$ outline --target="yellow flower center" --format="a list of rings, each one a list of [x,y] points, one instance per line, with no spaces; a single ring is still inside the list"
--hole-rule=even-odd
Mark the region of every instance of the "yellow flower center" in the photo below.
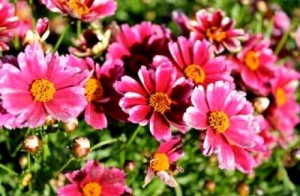
[[[277,102],[278,105],[281,106],[285,104],[286,102],[286,94],[284,90],[282,88],[278,87],[277,89],[276,87],[275,94]]]
[[[46,79],[37,79],[31,84],[30,91],[34,99],[34,101],[43,102],[47,102],[52,100],[56,91],[55,87],[53,83]]]
[[[214,111],[209,114],[208,121],[209,126],[214,130],[220,133],[224,133],[228,128],[230,124],[228,116],[222,111]]]
[[[86,83],[85,88],[85,92],[86,100],[89,102],[93,101],[98,100],[103,97],[103,88],[101,83],[98,79],[91,77]]]
[[[166,154],[162,153],[155,153],[153,157],[150,161],[150,168],[155,172],[161,171],[165,171],[169,169],[170,165],[169,160]]]
[[[209,40],[213,41],[212,40],[219,42],[221,42],[226,36],[226,32],[225,32],[220,28],[216,27],[212,27],[206,30],[206,35],[209,39]]]
[[[245,58],[245,63],[248,68],[252,71],[254,71],[258,69],[259,65],[259,58],[257,53],[253,51],[249,51],[246,55]]]
[[[73,11],[80,16],[84,15],[88,13],[89,13],[89,9],[85,3],[83,2],[85,1],[79,0],[69,0],[67,3],[67,5],[71,8],[72,8]]]
[[[83,193],[84,196],[100,196],[102,191],[102,189],[101,185],[95,182],[91,182],[87,183],[82,189]]]
[[[171,100],[166,93],[159,92],[155,92],[157,93],[151,94],[149,100],[149,105],[155,110],[153,111],[160,112],[162,114],[166,113],[165,112],[165,111],[170,110]]]
[[[193,80],[193,81],[196,85],[201,84],[202,84],[205,79],[206,74],[205,73],[201,66],[200,66],[196,64],[190,64],[192,65],[188,65],[184,70],[184,72],[186,76],[187,77]]]

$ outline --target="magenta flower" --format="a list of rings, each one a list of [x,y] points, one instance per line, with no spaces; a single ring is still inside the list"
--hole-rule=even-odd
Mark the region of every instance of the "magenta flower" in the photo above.
[[[232,52],[236,52],[241,48],[240,40],[246,39],[247,37],[242,29],[234,29],[234,22],[231,18],[226,17],[222,11],[218,10],[212,13],[210,13],[205,10],[199,10],[195,15],[195,21],[190,22],[191,37],[194,39],[198,39],[202,40],[205,39],[209,41],[212,45],[214,52],[218,54],[224,51],[224,48]]]
[[[271,106],[267,117],[271,124],[275,129],[279,131],[280,135],[279,142],[284,147],[294,139],[296,135],[293,129],[300,121],[298,115],[300,111],[300,107],[296,100],[295,94],[297,87],[297,82],[300,78],[300,74],[293,70],[286,68],[283,67],[276,69],[276,73],[275,78],[271,82],[272,93],[275,102]]]
[[[206,90],[200,85],[194,89],[191,98],[193,106],[189,107],[184,115],[184,119],[188,125],[199,130],[206,130],[206,134],[203,146],[203,153],[207,156],[213,153],[218,153],[219,168],[231,170],[236,168],[241,171],[247,173],[251,172],[256,165],[256,161],[250,152],[256,147],[261,144],[261,138],[257,135],[258,127],[253,121],[253,110],[251,104],[245,98],[246,93],[232,90],[228,82],[219,81],[215,83],[209,84]]]
[[[155,70],[150,69],[148,71],[144,65],[138,72],[140,82],[128,76],[123,76],[120,81],[115,82],[115,87],[118,92],[123,95],[119,103],[124,112],[129,114],[128,120],[134,123],[138,123],[143,126],[149,123],[150,125],[150,130],[153,136],[158,140],[169,140],[171,137],[171,133],[170,126],[172,125],[181,131],[186,131],[187,127],[182,118],[182,116],[189,104],[189,100],[192,88],[192,84],[187,80],[182,77],[176,80],[176,70],[172,67],[171,62],[166,61],[154,66],[158,68]]]
[[[295,33],[295,38],[296,44],[298,47],[299,49],[300,47],[300,27],[298,27]]]
[[[240,74],[243,81],[245,85],[255,91],[259,94],[266,95],[270,90],[269,85],[270,80],[274,77],[274,72],[273,67],[276,60],[276,56],[272,53],[274,52],[269,48],[270,42],[271,41],[267,39],[263,39],[262,35],[253,35],[245,44],[241,52],[237,55],[236,70]]]
[[[10,3],[6,0],[0,0],[0,19],[1,17],[0,24],[0,51],[4,51],[9,49],[9,47],[5,44],[8,42],[12,40],[14,36],[15,32],[15,29],[18,27],[19,23],[18,18],[15,14],[15,9],[14,5]]]
[[[155,174],[161,180],[169,186],[172,187],[176,187],[177,183],[173,177],[173,175],[183,170],[181,169],[183,168],[178,167],[175,163],[179,158],[183,156],[183,151],[181,145],[181,139],[177,138],[173,138],[166,142],[162,142],[159,147],[157,151],[151,155],[148,159],[149,166],[148,167],[147,175],[146,175],[143,187],[144,187],[149,183],[150,183],[154,176]]]
[[[224,56],[219,56],[215,58],[212,58],[213,54],[209,48],[209,43],[205,41],[199,41],[201,40],[194,41],[190,41],[183,37],[179,37],[177,42],[169,43],[169,50],[172,56],[175,65],[184,76],[189,79],[192,80],[195,85],[200,85],[206,86],[210,83],[215,82],[219,80],[233,82],[233,79],[230,75],[231,70],[228,69],[228,63]]]
[[[86,78],[86,73],[82,72],[78,69],[69,67],[57,54],[48,54],[44,56],[42,48],[39,44],[26,46],[25,52],[20,53],[18,56],[18,63],[17,67],[9,64],[3,64],[11,67],[6,72],[1,81],[0,89],[2,97],[2,105],[9,113],[18,117],[28,124],[29,127],[36,127],[44,124],[47,115],[49,115],[58,120],[67,121],[73,118],[76,118],[86,105],[86,101],[84,95],[84,88],[80,84],[85,76]]]
[[[282,35],[284,32],[288,31],[289,28],[291,24],[290,19],[287,14],[284,11],[280,10],[276,10],[274,16],[273,15],[274,26],[273,31],[273,35],[278,36]]]
[[[23,38],[25,35],[27,31],[32,29],[33,19],[32,10],[28,2],[24,0],[18,0],[16,4],[16,14],[19,19],[19,24],[17,29],[16,30],[18,37]]]
[[[117,6],[117,4],[115,0],[68,0],[64,1],[58,0],[41,0],[42,3],[49,9],[54,12],[56,12],[66,14],[74,18],[76,18],[84,22],[90,22],[98,20],[100,18],[102,18],[113,15],[115,13]]]
[[[81,196],[85,195],[90,196],[118,196],[122,194],[126,190],[125,179],[125,175],[123,171],[119,169],[115,168],[106,168],[101,164],[90,159],[82,169],[70,172],[65,175],[71,183],[71,184],[61,187],[58,191],[58,196]]]
[[[130,27],[126,24],[122,25],[118,34],[117,34],[115,39],[116,41],[109,46],[107,56],[108,59],[121,59],[124,64],[125,74],[133,77],[137,79],[137,72],[142,65],[149,67],[152,62],[154,56],[160,54],[168,57],[169,55],[168,48],[167,44],[171,38],[171,34],[169,30],[164,27],[157,25],[152,24],[149,22],[141,22],[143,23]]]

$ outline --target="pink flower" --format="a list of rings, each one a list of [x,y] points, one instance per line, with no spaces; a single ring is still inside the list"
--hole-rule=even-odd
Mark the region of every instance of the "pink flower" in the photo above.
[[[169,50],[171,54],[175,65],[183,75],[187,78],[192,80],[195,85],[200,85],[206,86],[210,83],[220,80],[233,82],[233,79],[230,75],[230,71],[227,66],[228,62],[226,60],[224,56],[219,56],[215,58],[212,58],[213,54],[209,48],[209,43],[206,41],[199,41],[201,40],[194,41],[190,41],[183,37],[179,37],[177,42],[169,43]]]
[[[17,29],[16,30],[18,37],[23,38],[25,35],[27,31],[32,29],[33,21],[32,9],[31,8],[28,2],[24,0],[18,0],[16,4],[16,15],[18,16],[19,20],[20,21]]]
[[[300,27],[298,27],[295,33],[295,40],[298,47],[299,49],[300,47]]]
[[[160,143],[160,145],[157,151],[151,155],[148,159],[148,163],[149,163],[147,174],[145,178],[143,187],[144,187],[149,183],[150,183],[154,176],[154,175],[158,176],[161,180],[169,186],[173,187],[177,187],[177,183],[173,177],[173,175],[177,173],[182,171],[182,168],[178,167],[175,163],[179,158],[183,156],[183,151],[181,145],[181,139],[177,138],[173,138],[169,140],[170,141]]]
[[[288,31],[289,27],[290,27],[291,23],[289,18],[285,12],[281,10],[276,10],[273,18],[274,22],[273,34],[276,36],[279,36],[283,34],[284,32]]]
[[[273,67],[276,60],[276,56],[272,53],[274,52],[269,48],[270,40],[262,38],[262,35],[253,35],[245,44],[241,52],[237,55],[236,70],[240,74],[243,81],[245,85],[253,90],[259,94],[263,95],[267,95],[270,90],[269,85],[270,80],[274,77],[274,73]]]
[[[87,71],[91,73],[86,80],[84,85],[85,87],[85,97],[88,103],[85,109],[85,121],[95,129],[102,129],[107,127],[107,120],[106,113],[111,114],[109,113],[120,111],[118,112],[122,112],[116,101],[113,101],[117,93],[113,91],[113,84],[117,78],[121,77],[123,70],[120,62],[116,61],[114,62],[106,61],[102,67],[101,67],[90,58],[80,59],[72,55],[66,57],[69,65],[74,65],[80,67],[82,71]],[[114,69],[110,69],[110,65],[114,63]],[[117,105],[118,109],[115,109]]]
[[[87,195],[108,196],[117,196],[122,194],[126,190],[125,179],[125,175],[123,171],[119,169],[115,168],[106,168],[101,164],[90,159],[82,169],[70,172],[65,175],[71,183],[71,184],[64,186],[58,190],[58,196],[78,196]]]
[[[190,22],[188,17],[183,12],[179,10],[176,10],[172,12],[172,19],[179,27],[181,31],[181,35],[185,37],[189,37],[190,31],[189,26],[189,22]]]
[[[271,82],[272,94],[274,98],[274,101],[270,107],[269,112],[267,116],[268,119],[271,123],[274,128],[279,131],[280,135],[280,141],[279,139],[280,144],[284,147],[294,139],[296,135],[293,129],[300,121],[298,115],[300,111],[300,107],[296,100],[295,93],[298,85],[298,81],[300,77],[299,73],[291,69],[282,67],[277,69],[276,68],[275,77]]]
[[[5,72],[4,78],[1,82],[0,89],[2,96],[2,105],[10,114],[17,116],[28,124],[29,127],[36,127],[44,124],[47,114],[58,120],[67,121],[73,118],[76,118],[86,105],[86,101],[84,95],[84,88],[79,84],[86,75],[78,69],[72,68],[67,66],[66,62],[61,59],[57,54],[48,54],[44,56],[42,48],[39,44],[26,46],[25,52],[20,53],[18,56],[18,67],[9,64],[5,64],[11,68]]]
[[[70,0],[63,1],[59,0],[41,0],[42,3],[49,9],[54,12],[58,12],[60,13],[67,14],[72,17],[80,20],[84,22],[90,22],[98,20],[100,18],[102,18],[113,15],[115,13],[117,6],[117,4],[115,0]]]
[[[107,56],[108,59],[121,59],[124,64],[125,74],[133,77],[137,79],[137,72],[142,65],[149,67],[152,62],[154,56],[158,54],[162,55],[169,56],[168,48],[167,44],[170,39],[171,35],[169,30],[161,26],[152,24],[149,22],[143,22],[140,24],[130,27],[126,24],[122,25],[118,34],[117,34],[115,39],[116,41],[109,46]]]
[[[204,155],[208,156],[214,153],[218,154],[219,168],[231,170],[236,168],[241,171],[247,173],[251,172],[256,165],[256,161],[250,152],[257,146],[262,144],[262,140],[257,134],[259,128],[253,121],[253,110],[251,104],[245,99],[246,93],[232,90],[228,82],[219,81],[215,83],[209,84],[206,90],[200,85],[194,89],[191,99],[193,106],[189,107],[184,115],[184,119],[188,125],[199,130],[206,130],[206,134],[203,145],[203,151]]]
[[[0,51],[8,50],[10,48],[5,44],[8,42],[12,40],[14,36],[15,32],[15,29],[18,27],[19,23],[18,18],[15,14],[15,9],[14,5],[8,2],[6,1],[8,0],[0,0],[0,19],[1,17],[0,26]]]
[[[153,65],[158,68],[155,70],[149,69],[148,71],[145,66],[142,66],[140,70],[138,71],[139,81],[127,76],[123,76],[120,81],[115,82],[115,87],[118,92],[123,95],[119,103],[124,112],[129,114],[128,120],[134,123],[138,123],[143,126],[149,123],[150,125],[150,130],[153,136],[158,140],[169,140],[171,137],[171,133],[170,126],[172,125],[181,131],[187,131],[187,126],[183,121],[182,116],[189,103],[190,94],[193,86],[186,80],[183,77],[176,79],[177,73],[168,60],[157,65]]]
[[[191,37],[194,39],[199,39],[201,40],[206,39],[211,43],[215,53],[220,53],[224,51],[224,48],[232,52],[237,52],[240,48],[240,41],[246,38],[245,32],[241,29],[234,29],[234,22],[231,18],[226,17],[222,11],[218,10],[212,13],[210,13],[205,10],[199,10],[195,15],[195,21],[190,21]]]

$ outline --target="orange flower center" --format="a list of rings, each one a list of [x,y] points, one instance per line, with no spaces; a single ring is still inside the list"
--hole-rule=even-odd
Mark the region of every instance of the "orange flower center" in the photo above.
[[[101,185],[95,182],[91,182],[87,183],[82,189],[83,193],[84,196],[100,196],[102,191],[102,189]]]
[[[162,114],[166,113],[165,112],[165,111],[170,110],[171,100],[166,93],[159,92],[155,92],[157,93],[151,94],[149,100],[149,105],[155,110],[153,111],[160,112]]]
[[[83,2],[85,1],[79,0],[69,0],[67,3],[67,5],[71,8],[72,8],[73,11],[80,16],[84,15],[88,13],[89,13],[89,9],[85,3]]]
[[[252,71],[254,71],[258,69],[259,65],[259,58],[257,53],[253,51],[249,51],[246,55],[245,58],[245,63],[248,68]]]
[[[278,105],[281,106],[285,104],[286,102],[286,94],[284,90],[282,88],[278,87],[277,89],[276,87],[275,94],[277,102]]]
[[[220,133],[224,133],[228,128],[230,123],[229,124],[229,119],[227,115],[222,111],[214,111],[209,114],[208,121],[209,126],[214,130]]]
[[[155,153],[153,157],[150,161],[150,167],[154,172],[163,171],[164,171],[168,170],[170,166],[169,159],[165,153]]]
[[[214,40],[218,42],[221,42],[226,36],[226,32],[225,32],[220,28],[216,27],[212,27],[206,30],[206,35],[211,41]]]
[[[91,77],[86,83],[85,88],[85,92],[86,100],[89,102],[93,101],[98,100],[103,97],[103,89],[102,85],[98,79]]]
[[[46,79],[37,79],[31,84],[30,91],[34,99],[34,101],[43,102],[47,102],[52,100],[56,91],[55,87],[53,83]]]
[[[202,84],[205,79],[206,74],[205,73],[202,67],[196,64],[190,64],[192,65],[188,65],[184,70],[184,72],[186,76],[187,77],[191,79],[192,79],[193,82],[198,85],[198,84]]]

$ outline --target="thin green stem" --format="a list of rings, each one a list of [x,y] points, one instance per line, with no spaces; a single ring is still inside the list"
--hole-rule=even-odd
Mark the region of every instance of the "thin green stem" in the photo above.
[[[107,140],[99,143],[91,147],[90,151],[92,151],[105,145],[117,142],[118,140],[119,142],[119,138],[112,138],[114,139]]]
[[[8,172],[9,173],[14,175],[18,175],[18,173],[17,173],[6,166],[0,163],[0,168]]]
[[[27,169],[30,174],[31,172],[31,156],[29,152],[27,155],[28,162]],[[32,186],[31,179],[28,185],[29,191],[29,193],[32,193]]]
[[[283,178],[283,182],[284,186],[285,186],[292,191],[292,195],[295,196],[297,195],[296,190],[296,188],[294,184],[290,179],[285,168],[283,162],[282,164],[282,160],[278,157],[277,156],[276,161],[278,165],[279,172],[280,172]]]
[[[182,196],[183,195],[182,192],[180,185],[178,184],[175,188],[175,192],[176,196]]]
[[[61,34],[56,43],[53,50],[54,52],[57,51],[57,50],[61,44],[67,32],[68,32],[69,26],[65,27],[65,29],[63,33]]]
[[[73,158],[72,156],[61,168],[57,171],[57,175],[54,176],[56,176],[64,170],[73,160],[75,160],[74,156]]]
[[[137,135],[142,129],[143,127],[142,126],[138,126],[135,130],[131,137],[126,145],[127,146],[128,146],[133,142]]]
[[[77,38],[79,38],[81,34],[81,21],[79,20],[77,20]]]

